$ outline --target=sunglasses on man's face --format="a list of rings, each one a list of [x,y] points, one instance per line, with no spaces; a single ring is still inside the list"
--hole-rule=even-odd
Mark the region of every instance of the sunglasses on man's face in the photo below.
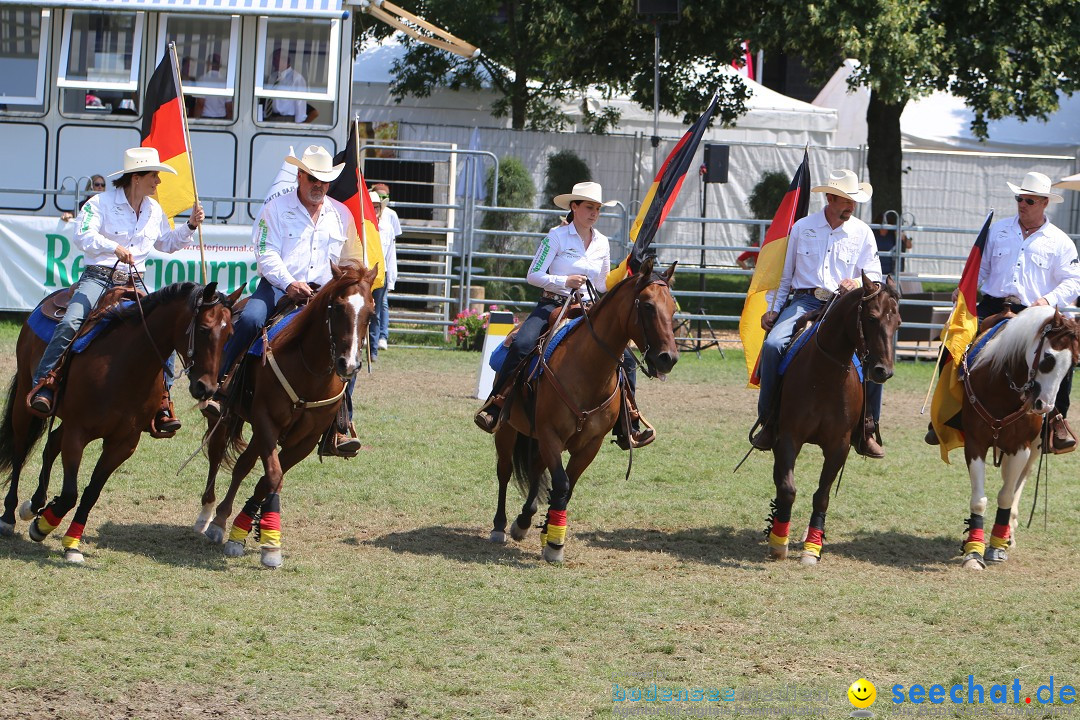
[[[1019,203],[1023,202],[1029,205],[1033,205],[1036,203],[1036,199],[1024,197],[1020,195],[1016,195],[1015,198],[1016,202]]]

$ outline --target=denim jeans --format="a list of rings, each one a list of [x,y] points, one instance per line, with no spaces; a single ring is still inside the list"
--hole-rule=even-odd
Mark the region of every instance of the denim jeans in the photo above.
[[[232,368],[233,364],[242,352],[246,352],[252,342],[265,325],[268,317],[285,292],[277,289],[266,280],[261,279],[254,293],[249,298],[241,314],[234,319],[234,332],[224,348],[223,362],[219,375],[219,379]]]
[[[65,313],[58,323],[33,375],[32,386],[37,384],[49,371],[53,369],[61,357],[68,348],[81,327],[85,319],[97,304],[101,296],[112,284],[101,276],[83,274],[76,286],[74,294]]]
[[[372,357],[377,356],[378,350],[377,342],[380,338],[388,340],[388,306],[386,297],[387,291],[385,286],[376,290],[372,293],[375,310],[370,319],[368,333],[368,340]]]

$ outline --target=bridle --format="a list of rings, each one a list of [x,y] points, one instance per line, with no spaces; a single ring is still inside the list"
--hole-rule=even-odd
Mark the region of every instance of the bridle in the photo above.
[[[648,353],[655,341],[649,337],[649,332],[640,301],[640,294],[653,285],[660,285],[670,288],[669,282],[659,273],[654,271],[644,287],[636,289],[635,297],[631,311],[631,318],[636,312],[638,325],[641,329],[646,345],[644,349],[640,349],[642,357],[647,357]],[[594,339],[601,347],[607,355],[615,361],[617,365],[621,362],[622,355],[614,353],[608,345],[599,336],[593,327],[588,311],[584,315],[585,321]],[[629,349],[638,369],[648,377],[653,378],[657,377],[657,373],[649,368],[628,345],[626,349]],[[587,279],[588,288],[593,297],[598,297],[597,292],[591,281]]]
[[[869,346],[866,337],[864,325],[865,320],[864,313],[868,301],[873,299],[882,293],[885,284],[877,281],[875,289],[868,294],[861,293],[857,313],[857,337],[855,349],[855,354],[864,368],[870,355]],[[815,346],[823,355],[846,371],[850,368],[850,358],[839,359],[822,346],[820,340],[820,327],[814,334]],[[825,319],[835,306],[841,295],[834,295],[826,307],[819,324],[824,323]]]

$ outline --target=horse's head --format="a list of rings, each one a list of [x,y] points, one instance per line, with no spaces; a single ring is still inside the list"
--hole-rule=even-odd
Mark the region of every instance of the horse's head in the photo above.
[[[1058,389],[1066,374],[1080,359],[1080,324],[1056,311],[1041,328],[1034,342],[1035,348],[1029,355],[1032,359],[1029,397],[1032,411],[1039,413],[1047,413],[1054,408]]]
[[[869,379],[876,383],[883,383],[893,375],[894,369],[895,343],[896,332],[901,323],[899,308],[900,293],[892,277],[888,276],[884,282],[872,282],[863,272],[859,316],[859,329],[863,344],[859,351],[863,354],[864,371]]]
[[[327,284],[326,312],[327,326],[330,338],[332,368],[341,379],[348,380],[355,376],[362,364],[362,352],[368,337],[368,327],[375,310],[372,294],[372,285],[377,277],[378,265],[370,269],[350,264],[340,266],[331,264],[333,280]]]
[[[232,306],[244,291],[242,286],[227,296],[217,291],[217,282],[212,282],[203,288],[195,287],[191,297],[191,320],[186,333],[186,353],[182,353],[185,365],[189,366],[189,392],[197,400],[203,400],[211,396],[217,388],[217,379],[224,352],[223,347],[233,332],[232,317]]]
[[[636,295],[632,317],[628,330],[631,338],[642,352],[649,376],[663,376],[670,372],[679,359],[679,351],[673,334],[673,322],[676,304],[671,292],[672,280],[677,263],[673,263],[664,273],[654,272],[654,259],[650,256],[641,266],[634,282]]]

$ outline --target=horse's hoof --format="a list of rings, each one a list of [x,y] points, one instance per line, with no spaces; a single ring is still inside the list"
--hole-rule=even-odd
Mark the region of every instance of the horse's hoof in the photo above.
[[[263,566],[270,569],[274,569],[278,568],[282,565],[283,561],[282,551],[280,547],[263,547],[261,550],[261,562]]]
[[[1005,562],[1008,558],[1007,552],[1003,549],[992,547],[987,547],[985,554],[985,563],[996,564]]]
[[[12,537],[15,533],[15,524],[0,520],[0,536],[7,537]]]
[[[29,523],[28,530],[28,534],[31,540],[39,543],[44,541],[48,533],[43,533],[39,530],[36,518]]]
[[[785,560],[788,555],[788,545],[778,546],[769,546],[769,557],[773,560]]]
[[[493,530],[490,534],[489,539],[490,542],[498,544],[506,544],[508,541],[507,535],[505,531],[497,531]],[[0,528],[0,534],[2,534],[2,528]]]
[[[203,511],[202,509],[192,527],[195,533],[202,534],[207,530],[214,515],[213,508],[212,506],[204,506]]]
[[[510,534],[513,539],[517,541],[523,541],[526,537],[529,531],[528,527],[523,528],[519,527],[516,521],[511,524]]]
[[[555,545],[548,543],[542,548],[542,556],[545,561],[552,564],[561,563],[564,561],[564,546],[560,545]]]
[[[221,544],[225,539],[225,535],[224,528],[215,524],[209,524],[203,532],[203,534],[212,544]]]
[[[986,565],[981,554],[977,552],[971,552],[964,556],[962,563],[962,568],[968,570],[981,570],[985,569]]]
[[[32,509],[30,500],[25,500],[19,507],[19,518],[26,522],[33,520],[37,515]]]
[[[226,542],[223,549],[224,555],[227,557],[242,557],[244,554],[244,544],[236,541],[231,540]]]
[[[81,551],[76,548],[65,548],[63,556],[65,561],[74,564],[82,564],[85,562],[85,558]]]
[[[799,564],[806,566],[816,566],[819,562],[819,557],[812,554],[804,553],[799,557]]]

